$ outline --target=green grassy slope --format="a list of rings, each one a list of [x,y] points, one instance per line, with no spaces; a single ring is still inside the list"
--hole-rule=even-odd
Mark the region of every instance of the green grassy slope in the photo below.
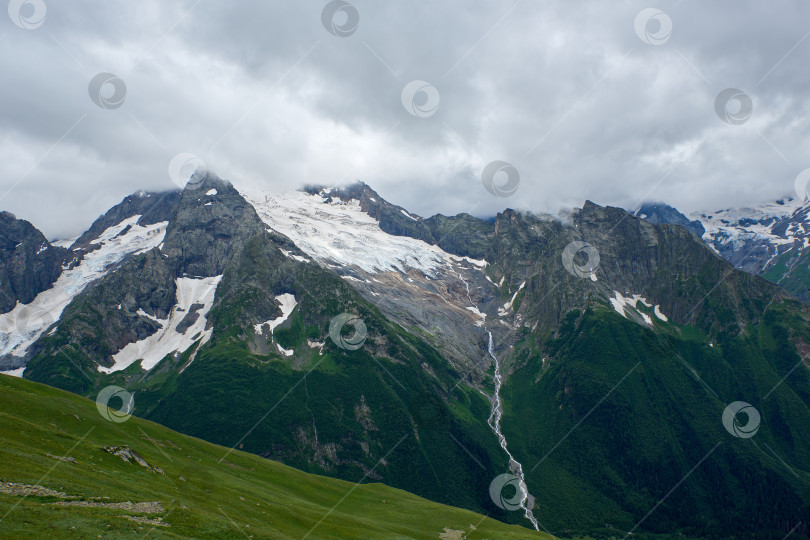
[[[663,324],[654,331],[621,317],[605,306],[578,313],[548,347],[557,353],[543,361],[529,352],[504,387],[504,430],[513,452],[524,465],[528,484],[537,498],[534,514],[550,531],[560,535],[583,533],[606,536],[617,530],[699,537],[781,539],[793,529],[792,538],[807,538],[806,524],[810,513],[810,398],[810,377],[805,369],[793,369],[802,361],[789,337],[805,341],[810,330],[789,306],[772,306],[760,324],[737,336],[720,336],[709,343],[697,328]],[[720,421],[725,407],[736,400],[750,402],[761,414],[760,430],[750,439],[733,437]]]
[[[118,310],[118,299],[101,302],[101,312],[87,306],[110,293],[119,279],[134,283],[140,274],[111,276],[72,304],[55,333],[42,339],[42,351],[28,364],[25,377],[91,397],[108,385],[118,385],[135,394],[136,414],[185,434],[273,459],[302,470],[352,481],[361,477],[386,455],[385,461],[369,473],[369,481],[382,482],[440,503],[482,512],[496,519],[529,525],[522,516],[504,511],[493,504],[488,491],[492,479],[508,470],[508,459],[486,422],[491,408],[487,397],[457,382],[463,377],[433,347],[390,321],[337,275],[314,264],[300,264],[282,254],[273,243],[275,238],[260,236],[246,243],[243,251],[229,262],[217,291],[217,301],[210,313],[214,335],[181,373],[194,347],[176,359],[167,357],[145,377],[138,363],[111,375],[101,375],[83,343],[108,335],[97,321]],[[327,334],[331,319],[343,311],[361,315],[369,335],[363,347],[354,351],[340,349]],[[299,302],[287,321],[274,331],[273,340],[296,353],[293,357],[282,356],[269,339],[256,337],[251,324],[273,318],[277,294],[292,293]],[[311,348],[307,340],[323,343],[323,348]],[[264,340],[265,350],[255,346]],[[386,456],[396,444],[398,451]]]
[[[381,484],[357,484],[309,474],[257,456],[220,447],[135,417],[121,424],[104,420],[92,401],[36,383],[0,375],[0,486],[5,482],[39,485],[88,501],[98,496],[100,502],[159,502],[164,511],[150,514],[109,508],[58,505],[56,497],[31,495],[27,497],[0,493],[0,536],[17,538],[82,537],[128,538],[132,537],[263,538],[440,538],[446,529],[465,532],[457,538],[551,538],[521,527],[506,525],[480,515],[431,502]],[[164,474],[127,462],[102,450],[107,445],[127,445]],[[166,523],[162,526],[125,519],[125,515]],[[75,463],[56,459],[65,456],[75,459]]]
[[[762,276],[770,281],[778,284],[786,291],[806,301],[810,299],[810,251],[797,252],[796,250],[791,250],[778,257],[775,262]]]

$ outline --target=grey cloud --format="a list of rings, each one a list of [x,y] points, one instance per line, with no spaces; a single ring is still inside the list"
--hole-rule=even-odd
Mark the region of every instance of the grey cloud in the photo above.
[[[328,33],[320,23],[324,2],[108,2],[79,0],[68,4],[49,1],[46,21],[38,30],[20,30],[5,17],[0,24],[0,61],[5,83],[0,90],[0,156],[5,164],[0,180],[0,206],[30,220],[52,237],[76,234],[109,206],[137,189],[171,189],[167,163],[179,152],[197,153],[222,177],[271,189],[290,189],[306,183],[336,183],[362,179],[394,202],[421,214],[466,212],[486,217],[506,207],[552,212],[588,200],[632,208],[646,198],[669,201],[685,210],[752,204],[790,193],[795,175],[807,166],[808,114],[806,66],[810,45],[806,27],[810,6],[791,2],[627,2],[612,6],[597,2],[390,2],[354,1],[361,21],[353,36],[342,38]],[[505,200],[490,195],[480,183],[480,171],[493,159],[511,162],[522,174],[518,194]],[[88,81],[100,71],[114,72],[126,81],[128,97],[120,109],[103,111],[87,96]],[[666,12],[674,22],[671,39],[659,47],[643,43],[634,32],[635,14],[652,4]],[[411,116],[399,101],[402,88],[415,78],[435,85],[442,99],[436,114],[424,119]],[[743,126],[725,125],[713,111],[716,94],[731,86],[750,94],[755,112]]]

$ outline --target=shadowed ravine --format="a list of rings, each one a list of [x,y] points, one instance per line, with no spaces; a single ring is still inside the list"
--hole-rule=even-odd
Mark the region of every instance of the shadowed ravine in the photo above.
[[[500,394],[503,382],[499,361],[494,351],[494,343],[492,332],[487,329],[484,317],[484,328],[488,335],[488,353],[495,364],[493,397],[489,398],[492,404],[491,412],[487,422],[498,439],[500,445],[509,458],[510,470],[519,479],[519,487],[521,494],[520,506],[524,511],[524,515],[533,525],[535,529],[539,531],[539,525],[528,505],[530,495],[526,484],[522,465],[515,459],[508,449],[508,443],[501,430],[501,421],[503,412]],[[469,284],[459,273],[459,279],[464,283],[468,300],[471,306],[476,307],[470,295]]]
[[[519,478],[519,485],[522,496],[520,504],[525,512],[525,517],[532,522],[535,529],[539,531],[538,523],[528,506],[529,493],[525,481],[525,477],[522,466],[512,455],[509,451],[507,441],[501,430],[500,426],[503,412],[500,392],[503,381],[500,371],[500,364],[498,359],[494,352],[494,343],[491,331],[487,330],[488,336],[488,352],[495,364],[494,382],[495,386],[493,395],[491,399],[492,405],[492,411],[488,419],[488,423],[498,438],[500,445],[507,454],[510,462],[510,470]]]

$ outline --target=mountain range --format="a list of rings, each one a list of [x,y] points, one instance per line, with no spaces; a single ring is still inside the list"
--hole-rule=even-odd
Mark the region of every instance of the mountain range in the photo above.
[[[702,238],[713,249],[737,268],[763,277],[778,284],[785,290],[805,301],[810,300],[810,274],[808,268],[807,249],[810,245],[810,225],[808,221],[810,206],[807,202],[793,197],[786,197],[771,203],[763,204],[753,208],[730,208],[708,212],[704,211],[691,213],[688,217],[672,207],[662,203],[648,203],[641,206],[634,214],[652,223],[666,223],[682,225]]]
[[[86,232],[71,241],[49,242],[34,226],[7,213],[0,214],[0,370],[94,399],[112,385],[126,392],[120,408],[183,434],[284,463],[300,470],[350,481],[380,482],[428,499],[561,537],[590,537],[807,538],[809,525],[810,389],[806,366],[810,340],[804,224],[808,207],[792,199],[753,210],[728,210],[687,216],[664,204],[647,204],[634,212],[587,202],[564,217],[506,210],[487,220],[468,215],[421,217],[386,201],[365,183],[336,188],[313,186],[289,194],[243,190],[212,174],[194,175],[182,192],[134,193],[96,220]]]

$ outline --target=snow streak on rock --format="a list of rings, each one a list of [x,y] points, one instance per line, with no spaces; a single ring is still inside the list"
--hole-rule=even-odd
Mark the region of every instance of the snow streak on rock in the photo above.
[[[145,226],[136,225],[141,215],[135,215],[107,229],[96,239],[90,243],[100,248],[86,253],[80,263],[73,268],[64,270],[51,289],[42,292],[29,304],[17,304],[13,310],[0,316],[0,357],[9,354],[18,357],[24,356],[29,346],[37,340],[47,328],[59,319],[64,308],[90,283],[104,276],[109,269],[129,254],[146,252],[159,245],[163,240],[168,222],[162,222]]]
[[[166,355],[184,352],[200,339],[200,347],[209,340],[213,332],[212,328],[206,329],[207,316],[213,304],[216,288],[222,276],[193,279],[185,277],[176,279],[177,301],[166,320],[155,319],[161,326],[160,330],[145,339],[127,345],[113,357],[115,364],[110,368],[98,366],[99,372],[108,373],[120,371],[128,367],[137,360],[141,360],[141,367],[145,370],[149,370],[159,363]],[[196,303],[197,316],[193,323],[181,333],[178,327]]]
[[[356,266],[368,273],[394,271],[405,273],[409,269],[419,270],[430,276],[435,275],[437,269],[451,261],[465,260],[478,266],[486,266],[485,262],[450,255],[438,247],[410,237],[390,235],[380,229],[378,222],[363,211],[356,200],[344,201],[301,192],[270,195],[247,193],[241,193],[254,207],[262,220],[274,230],[287,236],[303,251],[326,266],[335,265],[342,267]]]
[[[286,293],[275,297],[282,312],[281,316],[263,323],[254,325],[254,329],[257,334],[263,334],[264,328],[268,326],[272,338],[274,329],[287,320],[297,304],[296,298],[292,294]],[[281,354],[288,356],[293,356],[294,352],[293,350],[286,349],[276,342],[276,346]]]

